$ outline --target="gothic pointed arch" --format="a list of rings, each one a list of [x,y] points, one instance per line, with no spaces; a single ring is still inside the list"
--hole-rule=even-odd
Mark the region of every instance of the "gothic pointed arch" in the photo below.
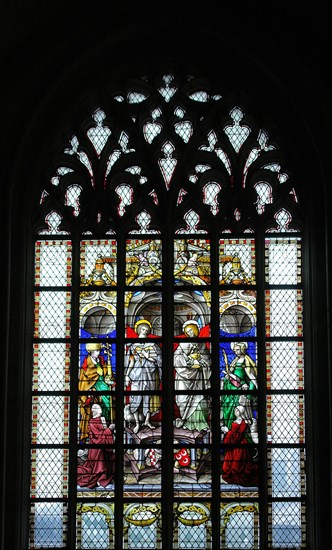
[[[32,219],[35,244],[35,310],[31,458],[31,548],[61,547],[69,533],[77,548],[255,548],[304,547],[306,537],[305,426],[303,336],[303,212],[299,182],[294,178],[291,161],[274,135],[271,116],[259,111],[242,93],[226,92],[209,77],[170,70],[147,76],[143,74],[115,87],[83,113],[44,169],[44,183]]]

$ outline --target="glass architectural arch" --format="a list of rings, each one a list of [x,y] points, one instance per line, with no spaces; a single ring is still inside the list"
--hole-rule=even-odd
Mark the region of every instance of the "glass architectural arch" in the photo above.
[[[32,402],[30,548],[129,549],[167,548],[172,549],[305,548],[306,530],[302,244],[301,221],[297,184],[284,160],[285,155],[267,126],[261,127],[242,101],[227,97],[208,80],[169,72],[131,81],[94,106],[69,136],[49,167],[34,221],[35,287]]]

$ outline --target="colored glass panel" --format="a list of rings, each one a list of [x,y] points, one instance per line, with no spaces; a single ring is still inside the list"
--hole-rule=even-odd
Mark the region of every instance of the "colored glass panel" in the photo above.
[[[188,433],[182,433],[178,432],[177,438],[174,437],[174,443],[178,445],[173,450],[174,466],[173,470],[174,490],[174,498],[211,498],[212,493],[211,458],[211,450],[203,445],[204,439],[210,440],[206,437],[196,438],[195,443],[197,446],[193,447],[193,440]]]
[[[99,341],[81,343],[81,351],[78,376],[78,388],[79,396],[78,400],[79,408],[79,441],[83,443],[90,442],[90,433],[95,444],[98,437],[98,427],[102,430],[102,424],[105,429],[109,430],[110,425],[115,421],[115,404],[114,400],[115,380],[115,366],[116,362],[115,345],[107,341]],[[104,435],[100,433],[100,438],[105,437],[110,444],[113,436],[107,431]],[[98,423],[98,426],[93,425]]]
[[[174,420],[174,438],[182,440],[183,438],[191,443],[197,443],[197,438],[208,443],[211,417],[210,401],[209,396],[211,385],[211,350],[209,342],[197,341],[198,330],[198,326],[191,321],[184,328],[185,333],[185,338],[174,342],[174,383],[175,397]]]
[[[160,285],[162,281],[162,245],[160,240],[140,239],[134,239],[126,241],[126,284],[130,286],[153,285]]]
[[[256,291],[248,290],[233,289],[235,290],[224,291],[220,291],[219,296],[219,314],[220,336],[225,338],[232,337],[246,338],[256,336]]]
[[[81,284],[94,287],[115,286],[117,279],[117,269],[116,242],[109,240],[87,240],[81,242],[81,251],[80,266]]]
[[[116,336],[116,311],[117,295],[115,291],[104,292],[99,290],[95,292],[85,291],[80,294],[80,338],[101,337],[107,337],[112,338]]]
[[[186,331],[191,333],[193,330],[193,336],[201,338],[210,336],[211,310],[211,291],[195,290],[185,290],[182,292],[174,292],[174,332],[175,336],[184,337]]]
[[[219,251],[220,281],[221,284],[239,285],[240,284],[255,284],[255,241],[252,239],[229,239],[222,239],[219,243]]]
[[[175,526],[173,538],[173,542],[175,549],[176,547],[190,550],[191,548],[203,549],[212,549],[211,522],[211,505],[208,503],[184,501],[174,505],[174,514]]]
[[[53,501],[32,503],[30,548],[40,545],[58,547],[66,545],[67,510],[59,500],[68,498],[69,430],[77,439],[76,456],[71,457],[71,486],[77,485],[76,546],[80,548],[162,548],[166,538],[171,548],[212,548],[212,532],[222,548],[259,548],[259,542],[258,485],[266,481],[258,469],[266,461],[268,478],[261,495],[268,500],[268,511],[261,510],[264,530],[269,519],[270,544],[287,547],[304,540],[305,477],[302,315],[302,252],[299,234],[290,229],[294,209],[279,209],[265,227],[278,226],[265,235],[265,257],[256,247],[253,228],[259,228],[259,244],[263,236],[261,229],[269,215],[268,204],[275,202],[275,182],[279,180],[278,191],[289,203],[289,190],[284,191],[286,176],[278,162],[264,164],[263,158],[272,148],[267,133],[253,128],[241,106],[226,107],[219,129],[201,127],[203,138],[192,146],[187,180],[177,178],[182,152],[168,134],[168,127],[173,128],[183,148],[190,141],[197,115],[188,111],[195,102],[200,102],[200,122],[220,95],[210,95],[190,78],[190,89],[183,88],[186,109],[172,97],[181,90],[172,74],[164,75],[155,91],[155,108],[144,111],[150,92],[142,80],[139,91],[133,88],[114,98],[130,109],[131,125],[114,135],[113,118],[99,108],[79,136],[87,135],[84,152],[78,137],[73,136],[63,154],[74,168],[58,167],[48,187],[48,201],[59,199],[59,185],[64,189],[64,206],[71,209],[75,227],[89,227],[71,261],[71,244],[60,229],[71,221],[57,214],[58,204],[44,219],[54,237],[38,237],[35,247],[35,313],[32,418],[32,462],[31,497]],[[95,211],[96,200],[87,201],[81,185],[66,183],[66,176],[75,170],[72,154],[86,175],[85,188],[96,191],[92,180],[103,172],[107,189],[118,200],[110,210]],[[150,183],[150,171],[141,161],[132,127],[145,120],[136,130],[141,132],[147,148],[153,143],[155,172],[162,180]],[[71,353],[77,366],[71,398],[77,405],[76,419],[69,424],[69,374]],[[162,521],[172,518],[173,541],[169,541],[170,528],[162,532]],[[174,209],[174,234],[163,214]],[[173,119],[167,122],[165,105],[169,100]],[[258,441],[258,408],[264,420]],[[253,174],[257,157],[262,171],[258,178]],[[293,231],[291,237],[274,236],[273,232]],[[221,499],[220,516],[210,507]],[[220,414],[218,437],[211,433]],[[240,194],[256,201],[247,207]],[[75,530],[71,512],[69,531]],[[263,225],[255,222],[264,214]],[[267,441],[267,453],[260,452]],[[105,189],[99,186],[100,199]]]
[[[150,429],[150,433],[145,432],[136,437],[130,437],[131,434],[127,434],[126,439],[140,445],[138,448],[127,447],[124,456],[124,483],[128,490],[133,489],[136,495],[141,494],[142,498],[148,491],[151,492],[156,496],[156,492],[160,493],[161,489],[162,461],[161,438],[161,432],[152,434]]]
[[[111,550],[115,548],[114,535],[114,504],[106,502],[91,502],[89,499],[88,501],[77,504],[76,537],[76,547],[93,550],[98,549],[104,549]]]
[[[156,443],[160,444],[162,415],[161,404],[161,392],[151,393],[161,387],[161,381],[159,372],[144,373],[144,366],[143,371],[137,368],[137,374],[133,373],[129,375],[126,381],[126,393],[124,409],[125,430],[124,435],[126,443],[131,443],[144,444],[148,442],[152,444]],[[144,386],[143,390],[136,389]],[[150,379],[146,378],[151,374]],[[150,386],[158,386],[153,388]]]
[[[156,336],[160,337],[162,334],[162,292],[153,292],[142,290],[138,290],[134,292],[125,292],[125,317],[126,335],[128,338],[147,337],[152,338]],[[147,332],[146,336],[142,335]],[[142,322],[146,320],[146,324]]]
[[[151,549],[160,548],[161,538],[161,504],[141,501],[125,505],[124,508],[124,527],[123,531],[124,533],[123,540],[124,548],[135,549]]]
[[[211,277],[210,254],[210,242],[205,239],[198,238],[196,239],[176,239],[174,242],[174,276],[175,284],[180,285],[186,284],[201,285],[210,284]]]

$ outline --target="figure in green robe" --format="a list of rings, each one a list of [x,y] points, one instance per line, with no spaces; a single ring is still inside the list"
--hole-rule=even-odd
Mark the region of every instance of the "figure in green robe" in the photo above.
[[[257,370],[256,365],[252,358],[247,353],[248,344],[245,342],[237,342],[230,345],[236,356],[228,366],[227,357],[225,357],[226,369],[224,378],[222,380],[222,388],[223,392],[222,401],[222,416],[224,425],[231,429],[232,424],[235,419],[235,408],[239,405],[244,406],[244,411],[245,419],[251,423],[254,421],[252,402],[254,397],[252,390],[257,390]],[[250,393],[244,395],[243,390],[250,390]],[[239,390],[239,394],[234,393],[234,390]],[[233,393],[226,393],[230,391]]]

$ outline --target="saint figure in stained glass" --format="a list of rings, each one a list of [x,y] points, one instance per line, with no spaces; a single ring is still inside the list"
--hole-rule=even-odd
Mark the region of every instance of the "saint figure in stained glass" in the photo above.
[[[94,403],[100,403],[103,415],[107,420],[111,420],[112,407],[111,406],[111,399],[109,395],[101,394],[95,392],[106,392],[110,390],[114,382],[112,372],[110,367],[101,354],[101,351],[103,347],[101,343],[86,343],[86,349],[89,353],[85,358],[80,369],[78,388],[81,392],[92,392],[80,395],[80,438],[83,442],[88,436],[88,422],[91,415],[92,407]]]
[[[235,408],[239,405],[243,406],[243,413],[247,421],[252,424],[255,419],[252,404],[253,397],[252,393],[244,394],[242,390],[248,390],[251,392],[257,389],[257,370],[255,362],[247,352],[248,344],[245,342],[238,342],[230,344],[235,356],[235,357],[228,366],[228,359],[225,351],[223,349],[225,360],[226,368],[223,372],[224,376],[221,380],[222,388],[225,393],[222,399],[222,408],[224,424],[230,429],[235,418]],[[239,394],[233,392],[239,389]]]
[[[175,378],[175,391],[190,392],[194,390],[204,391],[210,388],[210,355],[206,347],[205,343],[199,343],[196,341],[187,341],[179,344],[174,354]],[[175,420],[175,424],[177,428],[185,427],[187,429],[200,431],[209,429],[208,418],[209,413],[207,399],[204,394],[181,394],[176,394],[176,403],[179,410],[180,417]],[[189,320],[183,324],[183,333],[188,338],[196,338],[199,334],[199,326],[197,322],[193,320]]]
[[[144,392],[148,390],[156,391],[158,388],[161,377],[161,350],[157,344],[150,342],[135,342],[130,345],[128,356],[128,362],[126,370],[125,379],[126,386],[130,388],[131,392]],[[155,426],[150,422],[151,414],[156,411],[150,395],[139,393],[131,393],[129,403],[129,413],[134,416],[135,425],[133,429],[134,433],[138,433],[142,425],[155,430]],[[140,339],[147,338],[151,331],[152,325],[147,319],[141,319],[135,323],[135,331]],[[140,412],[144,416],[140,419]]]

